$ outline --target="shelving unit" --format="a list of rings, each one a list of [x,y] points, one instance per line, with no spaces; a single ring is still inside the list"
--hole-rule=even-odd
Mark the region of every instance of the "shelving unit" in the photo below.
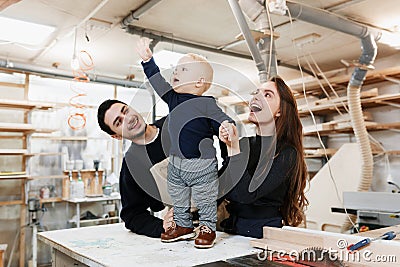
[[[0,156],[18,156],[22,157],[22,161],[20,172],[11,172],[0,175],[0,181],[9,180],[20,180],[20,200],[15,200],[1,201],[0,206],[9,205],[20,205],[20,221],[19,226],[21,227],[19,241],[19,266],[21,267],[25,266],[25,230],[27,210],[26,207],[26,186],[27,182],[30,177],[28,173],[26,173],[27,169],[28,159],[35,155],[29,152],[30,135],[35,132],[42,133],[50,133],[54,130],[48,129],[38,128],[28,122],[30,122],[30,112],[34,110],[48,110],[54,108],[54,105],[45,103],[33,102],[27,101],[29,86],[29,74],[25,74],[25,84],[20,84],[6,83],[2,82],[1,85],[11,87],[24,89],[24,96],[25,100],[18,100],[0,99],[0,109],[5,109],[22,110],[24,113],[23,123],[12,123],[0,122],[0,132],[5,133],[18,133],[21,135],[15,136],[9,136],[5,135],[1,137],[4,139],[22,139],[22,148],[10,149],[0,149]]]
[[[388,81],[387,78],[400,79],[400,67],[396,66],[396,67],[387,68],[382,70],[371,70],[367,72],[365,80],[363,86],[367,85],[374,84],[381,82]],[[319,84],[321,83],[324,88],[328,91],[330,91],[328,84],[325,80],[320,80],[319,82],[315,79],[312,80],[306,83],[306,91],[307,95],[313,95],[318,97],[322,95],[322,91]],[[350,70],[348,74],[335,76],[336,77],[328,77],[328,79],[333,88],[337,91],[343,90],[347,88],[348,83],[351,77],[352,73]],[[297,98],[303,97],[303,83],[297,83],[295,84],[289,84],[291,88],[294,92]]]
[[[353,135],[353,130],[352,125],[345,109],[348,105],[348,101],[345,92],[351,74],[328,78],[332,87],[341,97],[331,96],[329,100],[323,93],[319,83],[323,85],[325,91],[332,93],[326,81],[320,80],[319,82],[315,80],[305,83],[306,95],[308,97],[314,98],[314,100],[309,100],[308,104],[299,105],[298,109],[300,117],[305,117],[310,116],[310,111],[316,116],[322,117],[326,119],[328,115],[340,114],[338,111],[346,113],[344,117],[338,116],[333,120],[315,125],[307,126],[303,128],[304,136],[317,136],[317,129],[319,135],[325,139],[338,134],[342,134]],[[388,123],[382,123],[371,121],[370,113],[366,112],[367,109],[372,108],[386,106],[393,106],[398,108],[400,104],[400,93],[393,93],[379,94],[378,88],[372,88],[374,89],[364,90],[360,93],[362,109],[364,113],[365,125],[368,132],[400,129],[400,120]],[[400,77],[400,67],[387,68],[389,69],[368,71],[364,85],[373,85],[377,83],[393,81]],[[329,159],[335,153],[333,149],[327,148],[328,152],[327,155],[320,149],[314,153],[305,154],[306,160],[310,160],[311,167],[319,157],[322,165],[326,162],[326,155]],[[304,98],[303,87],[302,83],[290,85],[298,100]],[[386,151],[385,153],[390,155],[398,153],[395,151]],[[376,155],[382,153],[381,151],[374,151],[374,147],[372,154]]]

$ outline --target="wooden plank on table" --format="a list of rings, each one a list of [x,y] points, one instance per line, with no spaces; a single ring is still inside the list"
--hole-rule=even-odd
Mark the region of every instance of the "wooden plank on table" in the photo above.
[[[289,254],[293,252],[300,252],[308,248],[319,248],[326,251],[336,252],[336,255],[342,255],[342,259],[346,265],[351,264],[348,266],[375,266],[370,264],[378,256],[389,258],[395,261],[379,262],[384,264],[378,266],[400,266],[400,262],[398,258],[400,247],[400,242],[389,240],[377,240],[370,243],[367,249],[371,252],[366,257],[362,250],[361,250],[358,258],[351,257],[345,258],[350,255],[347,249],[348,245],[357,243],[365,238],[361,236],[336,233],[320,231],[301,228],[291,227],[276,228],[272,227],[263,227],[263,239],[253,240],[250,242],[252,246],[263,249],[268,249],[274,251],[282,251]],[[398,225],[397,227],[391,229],[398,229]],[[382,231],[388,231],[386,229]]]
[[[396,232],[400,232],[400,225],[393,225],[395,226],[386,227],[382,228],[358,233],[353,235],[360,236],[374,238],[378,237],[390,231]],[[400,234],[396,234],[398,235],[393,239],[393,241],[400,242]]]

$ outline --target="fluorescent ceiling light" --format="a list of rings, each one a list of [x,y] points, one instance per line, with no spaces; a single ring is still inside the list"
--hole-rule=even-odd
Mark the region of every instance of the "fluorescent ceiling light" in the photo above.
[[[158,52],[157,52],[153,55],[154,59],[159,67],[165,69],[172,68],[176,66],[180,58],[181,58],[185,55],[183,54],[166,50],[162,50]]]
[[[26,44],[31,45],[37,45],[41,44],[44,40],[48,38],[51,33],[55,30],[55,27],[33,23],[23,21],[4,17],[0,17],[0,23],[1,27],[0,32],[0,40],[11,42]]]

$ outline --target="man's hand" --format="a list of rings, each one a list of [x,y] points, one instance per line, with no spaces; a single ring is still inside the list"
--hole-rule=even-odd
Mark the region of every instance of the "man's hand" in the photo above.
[[[172,227],[174,221],[173,216],[173,208],[171,208],[171,210],[170,208],[166,214],[165,214],[163,222],[163,227],[166,232],[168,228]]]
[[[148,38],[142,36],[136,44],[136,50],[139,56],[142,58],[143,62],[145,62],[151,59],[153,55],[151,50],[150,50],[149,46],[152,40]]]

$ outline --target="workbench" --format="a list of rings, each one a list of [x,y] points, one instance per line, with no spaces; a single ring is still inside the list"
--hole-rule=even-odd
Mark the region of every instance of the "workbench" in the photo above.
[[[215,247],[208,249],[198,249],[194,247],[194,240],[169,243],[162,243],[159,238],[151,238],[141,235],[135,234],[126,229],[122,223],[60,230],[43,232],[38,234],[38,239],[47,244],[52,248],[52,266],[91,266],[95,267],[100,266],[113,266],[117,267],[128,266],[191,266],[225,260],[231,258],[258,253],[260,249],[253,248],[250,244],[250,238],[218,232]]]

